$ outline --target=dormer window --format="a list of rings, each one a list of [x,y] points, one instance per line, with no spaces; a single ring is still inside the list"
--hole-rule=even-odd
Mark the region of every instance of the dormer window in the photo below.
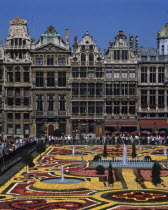
[[[92,52],[93,49],[93,45],[90,45],[89,48]]]
[[[47,55],[47,65],[54,65],[54,55]]]
[[[37,55],[36,58],[36,65],[43,65],[43,56],[41,55]]]
[[[164,54],[164,45],[161,45],[161,50],[163,56]]]
[[[94,65],[94,57],[93,53],[90,53],[89,56],[89,65]]]
[[[120,50],[114,50],[114,60],[120,60]]]
[[[81,55],[81,65],[86,65],[86,55],[87,54],[83,53]]]
[[[85,51],[85,46],[83,44],[81,47],[82,52],[83,51]]]
[[[122,50],[122,60],[127,60],[128,58],[128,51],[126,50]]]
[[[59,56],[58,59],[58,65],[63,66],[67,65],[66,64],[66,57],[64,56]]]

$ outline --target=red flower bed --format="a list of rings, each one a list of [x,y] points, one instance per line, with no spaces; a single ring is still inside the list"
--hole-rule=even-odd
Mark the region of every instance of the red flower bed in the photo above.
[[[98,175],[96,174],[96,170],[95,170],[89,169],[91,170],[82,170],[75,172],[71,172],[68,174],[80,176],[93,177],[99,177],[104,176],[108,177],[108,170],[105,170],[105,174],[103,175]],[[117,169],[114,169],[113,172],[113,176],[115,181],[119,181],[119,179],[117,173]]]
[[[0,205],[1,209],[9,209],[28,210],[47,210],[60,209],[73,210],[89,208],[96,205],[98,202],[92,200],[87,198],[82,198],[83,202],[73,201],[66,201],[65,203],[64,199],[55,199],[58,201],[54,202],[48,203],[46,199],[16,199],[11,201],[1,202],[0,201]]]
[[[29,182],[27,183],[18,183],[15,185],[14,186],[11,190],[9,190],[7,194],[11,193],[10,194],[24,195],[28,196],[27,195],[31,196],[29,195],[38,195],[36,196],[45,195],[87,195],[93,192],[92,190],[88,190],[72,191],[61,192],[53,191],[49,192],[44,190],[44,191],[33,190],[29,189],[30,186],[36,182]]]
[[[140,175],[144,178],[145,181],[151,181],[152,179],[151,175],[152,177],[152,171],[147,169],[139,169],[138,171]],[[160,175],[164,177],[168,176],[168,171],[166,170],[161,170],[161,171]]]
[[[102,197],[107,198],[105,199],[121,202],[125,202],[129,203],[134,202],[145,202],[149,203],[158,202],[163,202],[168,201],[168,193],[164,192],[152,191],[137,191],[139,192],[133,191],[122,191],[120,192],[112,192],[102,195]]]

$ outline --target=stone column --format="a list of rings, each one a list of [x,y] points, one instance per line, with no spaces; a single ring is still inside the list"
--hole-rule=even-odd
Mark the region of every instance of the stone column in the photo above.
[[[66,135],[71,134],[71,126],[70,119],[66,119]]]
[[[147,89],[147,102],[148,108],[149,110],[150,100],[150,91],[151,90]]]
[[[36,136],[36,120],[34,119],[31,120],[30,129],[30,136]]]
[[[167,101],[167,90],[165,88],[164,93],[164,102],[165,108],[164,109],[166,113],[167,111],[167,104],[168,106]]]
[[[158,109],[158,88],[154,91],[156,91],[156,112]]]
[[[150,67],[147,67],[147,82],[149,86],[150,80]]]

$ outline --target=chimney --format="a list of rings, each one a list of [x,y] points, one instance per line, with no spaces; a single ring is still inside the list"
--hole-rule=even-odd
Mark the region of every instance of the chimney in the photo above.
[[[135,50],[138,50],[138,41],[139,39],[137,35],[135,38]]]
[[[75,36],[74,41],[73,47],[74,51],[76,51],[78,47],[78,40],[77,36]]]
[[[130,48],[133,49],[134,49],[134,37],[132,35],[130,38]]]
[[[66,44],[69,45],[69,29],[65,29],[65,34],[66,40]]]

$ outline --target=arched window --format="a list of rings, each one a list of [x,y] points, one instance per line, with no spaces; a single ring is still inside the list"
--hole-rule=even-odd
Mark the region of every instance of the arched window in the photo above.
[[[87,54],[83,53],[81,55],[81,65],[86,65],[86,55]]]
[[[89,56],[89,65],[94,65],[94,57],[93,53],[90,53]]]

